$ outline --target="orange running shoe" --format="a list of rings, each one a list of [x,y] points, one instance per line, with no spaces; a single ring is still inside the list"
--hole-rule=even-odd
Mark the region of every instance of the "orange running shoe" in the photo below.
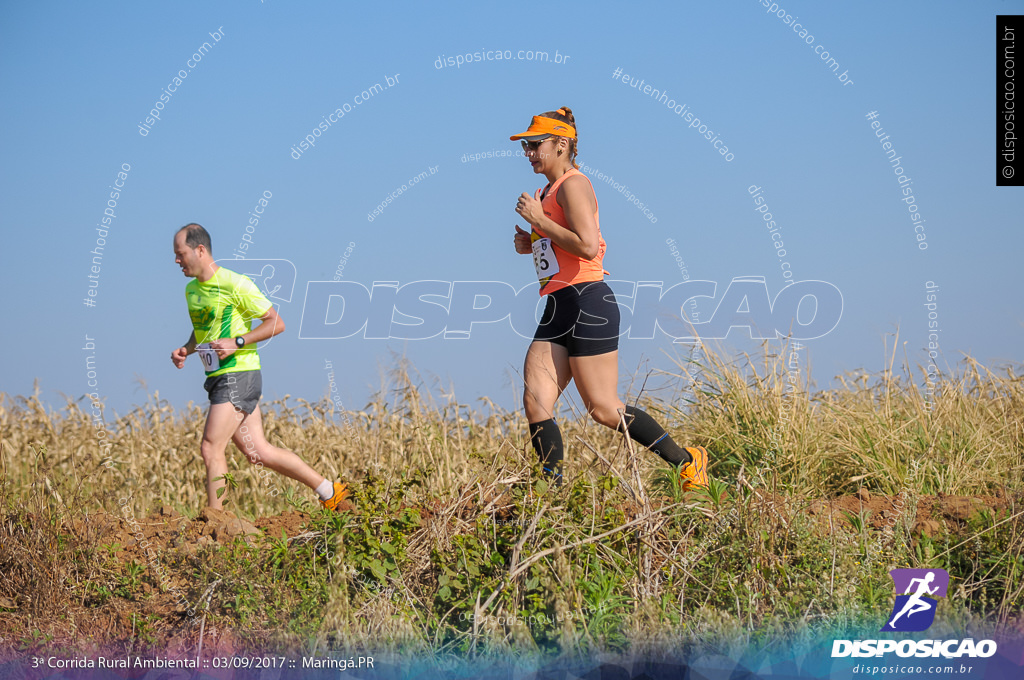
[[[336,510],[339,503],[350,495],[346,484],[339,482],[334,482],[334,492],[331,498],[326,500],[320,500],[321,505],[326,509],[331,510]]]
[[[686,451],[691,455],[692,461],[681,466],[680,469],[680,475],[682,482],[683,490],[688,491],[698,488],[708,488],[709,484],[709,480],[707,472],[708,460],[708,453],[704,447],[685,447]]]

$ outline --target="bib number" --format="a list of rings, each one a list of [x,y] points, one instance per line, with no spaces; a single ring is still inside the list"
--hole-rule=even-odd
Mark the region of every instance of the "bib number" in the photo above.
[[[532,243],[533,258],[536,272],[539,280],[547,279],[559,272],[559,266],[552,247],[550,238],[540,238]]]
[[[203,343],[196,346],[197,352],[204,366],[205,372],[209,373],[220,369],[220,361],[216,351],[212,349],[209,343]]]

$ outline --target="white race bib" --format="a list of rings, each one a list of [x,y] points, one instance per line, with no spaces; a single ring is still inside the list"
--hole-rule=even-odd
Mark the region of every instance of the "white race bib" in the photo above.
[[[550,238],[541,238],[532,242],[532,249],[535,268],[538,278],[542,280],[550,277],[559,272],[559,266],[552,247]]]
[[[220,361],[216,351],[210,347],[210,343],[201,343],[196,346],[197,352],[204,366],[204,370],[208,373],[220,369]]]

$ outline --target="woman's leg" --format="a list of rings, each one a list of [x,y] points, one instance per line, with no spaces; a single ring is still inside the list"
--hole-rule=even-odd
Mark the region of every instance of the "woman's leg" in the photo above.
[[[693,461],[693,457],[689,451],[679,446],[655,420],[643,410],[632,406],[625,406],[617,396],[617,351],[598,355],[574,357],[569,358],[570,367],[585,406],[597,422],[614,429],[621,430],[620,409],[625,413],[625,421],[631,438],[658,455],[667,462],[675,466],[685,465]]]
[[[619,410],[626,408],[617,395],[618,381],[618,350],[596,355],[569,357],[568,363],[584,405],[588,412],[598,423],[614,429],[619,426]]]
[[[560,480],[563,455],[563,443],[559,429],[553,418],[555,403],[572,378],[567,349],[560,344],[535,340],[529,347],[524,364],[524,390],[523,403],[530,429],[531,441],[546,472],[553,474]]]

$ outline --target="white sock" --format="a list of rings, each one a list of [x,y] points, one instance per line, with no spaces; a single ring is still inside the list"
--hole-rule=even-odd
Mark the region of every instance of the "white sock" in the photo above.
[[[326,479],[316,488],[316,492],[322,500],[328,500],[334,495],[334,483],[330,480]]]

